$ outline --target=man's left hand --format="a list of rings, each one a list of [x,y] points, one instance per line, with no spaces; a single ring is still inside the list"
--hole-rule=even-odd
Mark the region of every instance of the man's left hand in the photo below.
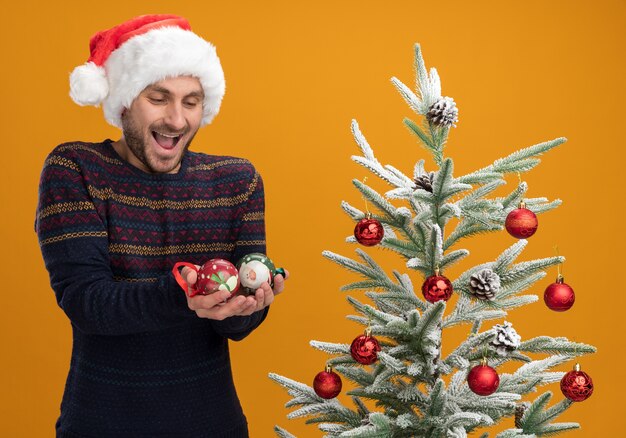
[[[262,310],[270,305],[274,300],[275,296],[281,293],[284,289],[285,283],[289,276],[289,272],[285,269],[285,276],[279,274],[274,277],[274,286],[272,290],[268,283],[261,284],[263,285],[256,290],[254,296],[250,296],[246,297],[246,305],[242,311],[236,314],[240,316],[246,316],[258,311]]]

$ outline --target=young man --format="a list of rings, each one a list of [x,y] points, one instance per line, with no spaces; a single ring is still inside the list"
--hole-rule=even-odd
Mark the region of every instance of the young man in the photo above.
[[[223,73],[214,47],[192,32],[186,19],[171,15],[151,15],[136,18],[95,35],[90,42],[91,58],[70,75],[71,96],[79,105],[103,105],[106,120],[124,132],[120,140],[96,143],[74,142],[60,145],[48,156],[42,172],[36,224],[41,250],[57,301],[72,322],[73,350],[57,428],[57,437],[247,437],[247,425],[233,385],[227,339],[241,340],[263,321],[274,298],[284,288],[284,277],[276,275],[273,291],[266,282],[253,296],[228,299],[228,291],[189,298],[177,283],[171,271],[176,262],[185,261],[199,265],[214,257],[235,262],[248,253],[265,253],[263,180],[246,159],[206,155],[187,150],[200,126],[210,123],[218,112],[225,89]],[[196,282],[196,273],[186,268],[182,273],[189,285]]]

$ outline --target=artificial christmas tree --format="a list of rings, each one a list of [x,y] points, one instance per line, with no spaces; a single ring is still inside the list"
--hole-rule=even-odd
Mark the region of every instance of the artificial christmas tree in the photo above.
[[[395,78],[391,80],[410,107],[424,119],[421,127],[407,118],[404,123],[432,155],[437,169],[427,172],[424,159],[416,164],[412,178],[390,165],[382,166],[354,121],[351,129],[363,155],[352,158],[393,187],[383,195],[356,179],[353,185],[381,213],[371,216],[384,226],[384,236],[375,248],[390,249],[405,259],[405,265],[419,275],[396,272],[391,277],[362,248],[356,250],[361,262],[325,250],[323,256],[366,279],[345,285],[342,290],[364,290],[371,304],[347,297],[357,313],[347,317],[364,326],[377,340],[376,360],[357,361],[350,344],[311,341],[312,346],[335,356],[326,363],[351,383],[348,391],[355,408],[345,406],[337,395],[340,380],[333,377],[332,391],[320,391],[286,377],[271,372],[270,377],[287,389],[293,398],[286,406],[297,407],[288,417],[306,417],[328,436],[460,438],[510,417],[511,428],[498,434],[497,438],[543,436],[580,427],[577,423],[552,423],[574,400],[589,396],[593,389],[590,376],[578,371],[567,373],[549,370],[583,354],[596,351],[594,347],[563,338],[544,336],[523,340],[508,321],[483,329],[485,321],[505,319],[509,310],[538,301],[537,295],[521,294],[545,276],[545,269],[563,262],[563,256],[516,262],[537,226],[536,216],[558,206],[561,201],[524,197],[528,185],[522,181],[505,197],[487,197],[505,183],[505,175],[526,173],[540,162],[538,156],[565,142],[564,137],[525,148],[467,175],[454,176],[452,159],[443,155],[450,128],[459,122],[455,100],[442,96],[439,76],[434,68],[427,72],[419,45],[415,46],[417,81],[416,93]],[[450,282],[442,273],[469,254],[468,250],[455,248],[463,238],[506,229],[519,240],[501,252],[497,259],[471,267]],[[443,357],[442,334],[452,326],[469,326],[467,338]],[[531,401],[528,395],[542,385],[559,382],[567,398],[546,409],[552,392],[546,391]],[[357,223],[367,215],[343,201],[342,207]],[[421,283],[424,300],[415,293],[412,277]],[[277,425],[276,432],[281,438],[294,436]],[[503,248],[512,238],[502,231]],[[509,373],[498,370],[504,365],[516,371]]]

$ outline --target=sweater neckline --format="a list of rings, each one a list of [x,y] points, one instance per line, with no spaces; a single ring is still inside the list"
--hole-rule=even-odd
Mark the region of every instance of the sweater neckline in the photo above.
[[[180,168],[178,172],[173,174],[165,173],[161,174],[157,173],[152,173],[146,172],[134,166],[120,156],[112,145],[113,140],[108,138],[103,141],[103,143],[113,158],[115,158],[122,162],[123,166],[133,173],[133,174],[145,179],[152,180],[180,180],[186,175],[189,164],[190,152],[188,149],[183,155]]]

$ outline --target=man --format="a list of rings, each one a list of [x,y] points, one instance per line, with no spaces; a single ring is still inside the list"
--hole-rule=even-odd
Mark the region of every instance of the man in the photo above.
[[[227,339],[241,340],[263,321],[274,298],[284,287],[283,275],[276,275],[273,291],[266,282],[252,296],[229,299],[228,291],[190,298],[177,284],[172,272],[175,262],[184,261],[199,265],[212,258],[224,258],[235,262],[248,253],[265,252],[263,181],[248,160],[195,153],[188,150],[199,127],[212,121],[218,112],[225,89],[223,73],[214,47],[192,32],[186,19],[171,15],[151,15],[136,18],[95,35],[90,42],[90,61],[74,70],[70,77],[72,99],[80,105],[103,105],[106,120],[124,132],[120,140],[97,143],[73,142],[60,145],[48,156],[41,176],[39,202],[35,227],[57,301],[72,322],[73,350],[57,428],[57,437],[247,437],[247,425],[233,385]],[[188,268],[182,271],[188,285],[194,285],[197,274]]]

